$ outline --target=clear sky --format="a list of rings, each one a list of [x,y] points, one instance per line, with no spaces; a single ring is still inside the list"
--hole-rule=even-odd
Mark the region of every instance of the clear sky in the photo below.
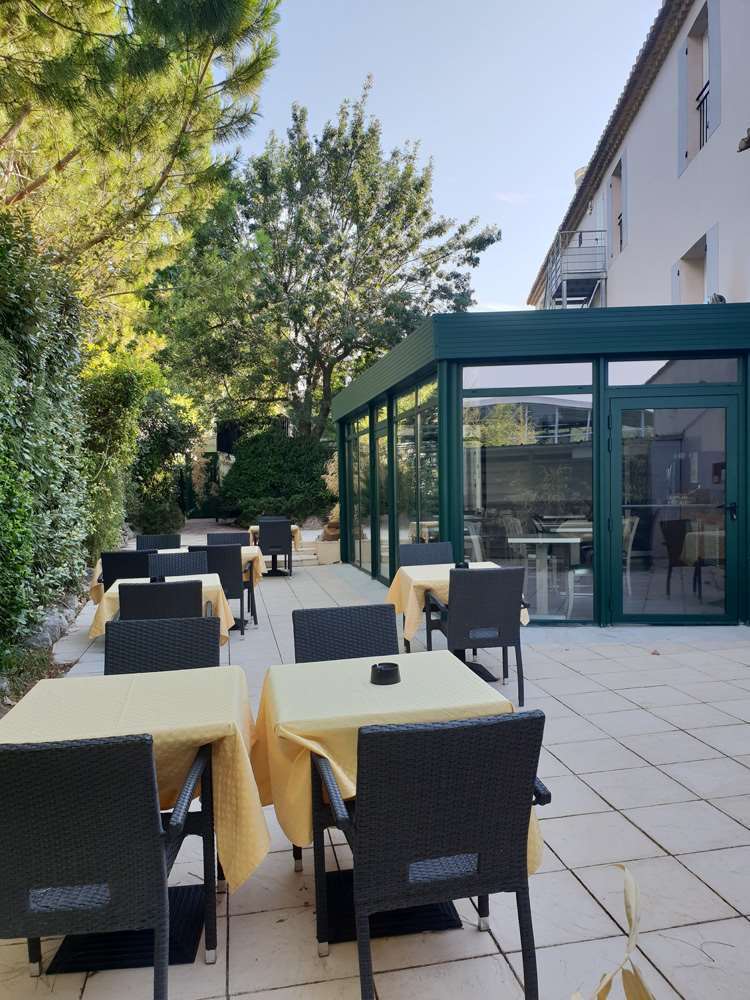
[[[436,211],[462,220],[477,214],[482,222],[500,224],[504,240],[487,252],[472,277],[479,309],[496,309],[523,306],[535,275],[574,190],[573,172],[588,161],[660,5],[659,0],[528,0],[523,4],[498,0],[282,0],[279,36],[280,57],[268,76],[261,95],[262,117],[243,146],[245,155],[260,150],[269,131],[285,133],[293,100],[308,106],[313,131],[334,115],[343,97],[357,97],[368,73],[375,78],[369,108],[382,121],[385,150],[411,139],[420,141],[422,153],[434,161],[434,200]]]

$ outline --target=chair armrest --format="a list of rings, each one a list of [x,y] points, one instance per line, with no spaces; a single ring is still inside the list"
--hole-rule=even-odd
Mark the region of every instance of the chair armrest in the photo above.
[[[521,603],[521,608],[527,610],[530,608],[530,603],[522,598]]]
[[[204,617],[213,617],[213,603],[210,601],[206,601],[204,607]]]
[[[425,590],[425,610],[428,611],[434,608],[436,610],[442,613],[448,613],[448,606],[443,602],[430,590]]]
[[[351,817],[343,799],[332,768],[328,760],[314,753],[313,759],[328,796],[330,807],[337,827],[347,834],[353,833],[353,828]]]
[[[199,781],[204,773],[211,760],[211,751],[210,746],[206,745],[199,750],[192,764],[172,811],[167,833],[167,840],[173,840],[181,836],[185,827],[191,803]]]
[[[552,799],[551,793],[547,787],[543,784],[539,778],[534,778],[534,785],[533,804],[542,806],[550,804]]]

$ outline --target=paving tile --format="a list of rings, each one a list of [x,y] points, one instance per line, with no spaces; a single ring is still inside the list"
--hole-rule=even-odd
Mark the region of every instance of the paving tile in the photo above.
[[[685,801],[695,799],[696,795],[655,767],[639,767],[637,768],[587,774],[585,780],[605,801],[615,808],[621,810],[631,808]]]
[[[725,757],[696,762],[664,765],[664,771],[704,798],[717,798],[722,796],[750,794],[750,770],[734,760]]]
[[[674,854],[723,848],[750,844],[750,831],[703,800],[630,809],[624,813],[628,818],[669,852]]]
[[[52,976],[44,975],[38,978],[30,978],[26,940],[0,946],[0,1000],[37,1000],[41,997],[53,996],[62,1000],[79,1000],[83,989],[86,974],[75,974]],[[42,941],[42,953],[43,969],[48,965],[60,945],[60,938],[50,938]]]
[[[295,872],[292,851],[270,853],[249,879],[229,897],[229,908],[230,916],[298,906],[314,906],[315,896],[314,863],[312,849],[306,849],[303,853],[303,872]],[[326,847],[326,870],[331,871],[338,869],[333,847]]]
[[[750,827],[750,795],[723,797],[719,799],[709,801],[719,809],[740,822],[744,825]]]
[[[659,856],[664,853],[661,848],[620,814],[615,812],[576,816],[540,821],[543,838],[568,867],[572,867],[623,862],[642,858]]]
[[[611,807],[605,802],[585,783],[574,775],[570,774],[551,778],[546,782],[552,794],[552,802],[539,811],[539,815],[546,819],[563,816],[585,814],[606,811]]]
[[[700,741],[687,733],[674,731],[667,733],[624,736],[620,739],[622,743],[650,763],[659,765],[683,761],[698,760],[721,756],[720,752]]]
[[[677,860],[670,856],[629,862],[627,866],[638,885],[640,897],[640,932],[736,916],[731,907],[692,874]],[[626,932],[628,927],[624,903],[624,873],[613,865],[577,869],[575,873],[613,918]],[[704,855],[688,855],[687,860]]]
[[[558,871],[534,876],[529,880],[531,905],[535,942],[537,947],[608,937],[620,934],[619,928],[570,871]],[[515,895],[511,893],[499,893],[490,897],[490,927],[504,954],[521,948]]]
[[[555,755],[575,773],[579,774],[645,766],[644,762],[631,751],[613,739],[596,739],[557,745],[554,749]]]
[[[736,725],[738,716],[729,714],[707,704],[693,704],[695,705],[663,706],[653,709],[655,714],[670,722],[677,727],[685,730],[724,725]],[[732,702],[724,704],[742,704],[742,702]]]
[[[737,724],[730,726],[709,727],[693,731],[692,735],[725,754],[735,756],[750,753],[750,724]]]
[[[548,719],[545,724],[544,739],[545,745],[553,746],[570,742],[595,739],[603,735],[599,729],[586,720],[576,715],[568,717]]]
[[[697,700],[685,691],[680,690],[669,685],[658,685],[629,688],[622,693],[631,701],[644,708],[653,708],[659,706],[667,706],[689,704],[694,704]]]
[[[750,665],[750,646],[738,646],[726,651],[722,654],[728,659],[732,660],[745,665]]]
[[[621,961],[626,949],[626,938],[622,937],[536,949],[540,996],[544,1000],[569,1000],[574,992],[579,991],[587,998],[594,996],[598,984],[605,973],[617,967]],[[642,954],[636,953],[634,959],[650,990],[654,1000],[677,1000],[678,996]],[[608,1000],[624,1000],[625,996],[619,976],[609,992]],[[519,977],[524,977],[520,952],[510,955],[510,960]],[[708,1000],[707,994],[702,1000]]]
[[[627,699],[611,691],[604,690],[596,692],[560,695],[560,700],[581,715],[590,716],[595,713],[605,713],[616,712],[631,709],[632,705]]]
[[[675,730],[673,726],[668,722],[641,708],[634,708],[627,711],[608,712],[603,714],[596,714],[589,716],[589,720],[609,735],[617,737]]]
[[[686,867],[692,871],[742,914],[750,914],[750,846],[683,855],[680,859]]]
[[[685,1000],[737,1000],[750,978],[750,923],[742,917],[725,921],[702,923],[691,926],[646,933],[640,936],[640,948],[674,985]]]
[[[566,694],[584,693],[604,690],[602,684],[592,678],[574,673],[571,677],[557,678],[545,678],[539,680],[539,685],[551,695],[557,697]]]
[[[298,985],[288,988],[265,990],[259,992],[236,994],[231,994],[232,998],[247,1000],[360,1000],[361,994],[359,977],[304,985]]]
[[[511,968],[501,955],[467,960],[377,974],[375,980],[379,1000],[403,1000],[406,996],[413,1000],[454,1000],[458,997],[472,998],[477,997],[501,997],[505,1000],[522,1000],[523,992]]]
[[[716,703],[724,701],[748,699],[747,690],[738,683],[724,681],[708,680],[704,682],[689,685],[689,692],[693,698],[699,701]]]
[[[599,683],[605,687],[625,693],[627,688],[651,686],[658,686],[664,683],[661,679],[652,677],[650,673],[645,671],[638,672],[631,670],[627,670],[614,673],[609,673],[598,678]]]
[[[742,700],[734,700],[722,701],[714,700],[712,703],[714,708],[738,719],[748,722],[750,722],[750,697]]]
[[[570,770],[553,755],[549,750],[542,748],[540,755],[537,773],[541,779],[570,774]]]

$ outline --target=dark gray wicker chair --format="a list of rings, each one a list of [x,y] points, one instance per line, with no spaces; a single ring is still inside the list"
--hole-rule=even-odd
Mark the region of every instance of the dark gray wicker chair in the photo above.
[[[206,537],[208,546],[217,545],[233,545],[248,546],[252,544],[249,531],[241,531],[237,532],[218,532],[208,533]]]
[[[193,618],[108,621],[105,630],[104,674],[122,674],[210,667],[220,665],[220,620],[214,617],[197,617]]]
[[[514,647],[518,682],[518,702],[521,707],[524,703],[524,687],[520,632],[520,618],[524,572],[523,567],[452,569],[450,573],[449,598],[447,607],[432,591],[425,592],[425,617],[427,650],[432,650],[432,632],[438,630],[446,636],[448,648],[465,662],[465,649],[480,647],[487,648],[502,647],[503,681],[508,677],[508,647]],[[471,668],[486,680],[496,680],[488,671],[476,664],[468,663]]]
[[[142,534],[136,536],[136,550],[152,550],[180,548],[182,543],[180,534]]]
[[[172,553],[154,553],[149,558],[149,577],[154,578],[163,578],[169,576],[177,576],[207,574],[208,570],[208,563],[205,551]]]
[[[204,552],[207,560],[207,572],[219,574],[223,591],[228,600],[235,599],[240,600],[240,616],[232,629],[239,629],[243,637],[246,623],[244,598],[246,584],[243,578],[243,572],[241,552],[241,544],[228,544],[225,545],[190,546],[190,552]],[[257,626],[257,616],[255,612],[254,589],[251,600],[251,611]]]
[[[120,619],[124,621],[150,619],[184,619],[201,618],[203,614],[202,584],[200,579],[156,583],[121,583],[118,589],[119,593]]]
[[[324,828],[334,823],[344,834],[353,852],[354,902],[362,999],[375,998],[371,962],[369,916],[378,912],[477,896],[480,930],[489,930],[489,894],[515,892],[520,926],[526,999],[538,1000],[537,972],[528,885],[527,842],[531,804],[548,804],[551,794],[536,777],[545,719],[541,711],[454,722],[366,727],[359,730],[356,810],[349,809],[342,797],[329,761],[313,754],[312,762],[317,934],[319,955],[328,955],[328,917],[324,846]]]
[[[291,523],[288,518],[269,516],[263,516],[258,519],[259,537],[258,543],[264,556],[272,556],[272,567],[268,574],[273,575],[280,575],[282,571],[278,569],[278,556],[283,555],[288,575],[292,577],[293,547],[291,529]]]
[[[154,928],[154,1000],[168,1000],[169,915],[167,879],[185,836],[194,832],[203,838],[204,853],[205,929],[206,962],[216,961],[216,917],[212,783],[210,747],[200,748],[172,812],[160,815],[151,735],[133,735],[89,740],[35,744],[0,745],[0,785],[4,792],[3,821],[0,825],[0,938],[27,937],[32,975],[41,975],[41,937]],[[190,804],[200,782],[202,810],[190,812]]]
[[[296,662],[311,662],[367,656],[378,657],[399,654],[399,646],[395,612],[392,604],[381,604],[292,610],[292,616]]]
[[[115,582],[119,579],[149,578],[149,558],[152,551],[145,551],[124,550],[101,552],[102,571],[101,578],[105,592]]]
[[[451,542],[439,541],[430,543],[403,544],[399,545],[399,566],[428,565],[454,563],[453,547]]]

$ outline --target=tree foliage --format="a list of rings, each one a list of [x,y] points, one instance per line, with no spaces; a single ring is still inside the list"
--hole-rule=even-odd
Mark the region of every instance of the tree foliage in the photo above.
[[[475,218],[463,224],[435,214],[432,202],[432,165],[420,166],[416,145],[383,153],[380,122],[367,115],[368,84],[358,102],[343,102],[335,121],[327,123],[318,137],[309,134],[307,110],[295,104],[286,142],[272,136],[263,152],[252,159],[225,198],[221,213],[208,220],[216,238],[210,244],[195,242],[163,281],[166,290],[154,294],[153,322],[169,337],[172,362],[184,371],[202,371],[202,387],[208,395],[220,392],[233,410],[282,408],[292,415],[301,434],[319,437],[326,431],[332,395],[353,375],[414,329],[421,318],[434,311],[464,310],[472,303],[470,273],[483,251],[501,237],[496,226],[479,229]]]
[[[80,286],[87,292],[127,288],[150,266],[164,263],[164,252],[178,235],[180,225],[205,209],[210,191],[224,172],[225,161],[213,158],[211,147],[242,136],[256,117],[258,87],[276,54],[274,31],[278,0],[133,0],[124,4],[103,4],[95,0],[20,0],[2,5],[0,80],[0,201],[13,210],[29,206],[40,241],[56,260],[73,269]]]

